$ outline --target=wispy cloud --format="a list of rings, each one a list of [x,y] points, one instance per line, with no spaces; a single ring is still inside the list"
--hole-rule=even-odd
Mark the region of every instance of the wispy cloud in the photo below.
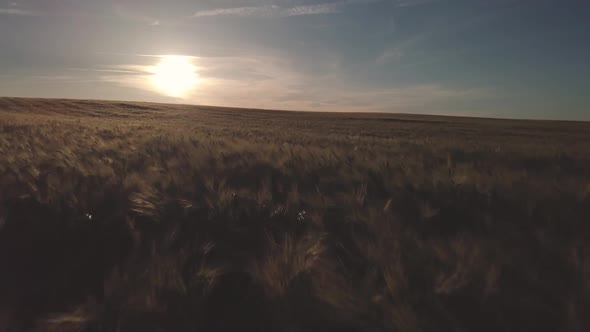
[[[5,83],[18,85],[29,84],[60,84],[64,83],[77,82],[78,80],[75,76],[58,74],[54,75],[49,74],[47,75],[34,75],[30,76],[16,75],[0,75],[0,77],[11,78],[10,82],[2,82]]]
[[[300,6],[288,8],[282,8],[275,5],[264,6],[242,7],[197,11],[192,17],[196,18],[203,17],[225,16],[248,17],[258,17],[263,18],[280,17],[301,16],[308,15],[331,14],[339,12],[338,5],[333,3],[331,4],[314,5],[304,6]]]
[[[192,17],[196,18],[203,17],[226,16],[237,16],[241,17],[254,16],[265,16],[279,8],[275,6],[251,6],[249,7],[222,8],[207,10],[201,10],[194,13]]]
[[[18,8],[0,8],[0,15],[4,15],[23,16],[34,16],[39,15],[39,13]]]
[[[338,13],[346,6],[373,3],[381,1],[379,0],[346,0],[342,1],[337,1],[319,4],[294,6],[291,7],[275,5],[250,6],[242,7],[220,8],[205,10],[199,10],[191,16],[195,18],[225,16],[267,18],[301,16],[313,15],[332,14]]]
[[[364,88],[344,80],[338,74],[315,77],[311,78],[287,66],[288,61],[279,56],[240,55],[221,57],[194,57],[194,63],[198,70],[200,81],[198,88],[183,98],[183,102],[226,106],[239,105],[243,107],[298,110],[375,112],[413,112],[446,113],[451,114],[455,111],[452,107],[457,100],[478,102],[494,95],[494,91],[480,87],[451,87],[440,84],[423,84],[376,88]],[[119,65],[97,70],[102,82],[113,82],[122,86],[142,89],[154,93],[154,87],[150,85],[151,65]],[[396,57],[396,50],[391,50],[385,58]]]
[[[159,58],[163,58],[171,56],[178,56],[180,55],[170,54],[153,54],[131,53],[109,52],[97,52],[94,54],[103,55],[117,56],[132,57],[138,57]],[[182,55],[182,57],[196,59],[200,58],[198,56],[190,55]]]
[[[378,89],[362,89],[358,87],[343,85],[333,81],[332,86],[313,90],[308,89],[303,85],[291,90],[291,93],[274,96],[273,105],[278,105],[282,108],[291,109],[334,111],[376,112],[421,113],[425,112],[432,113],[453,113],[454,109],[449,105],[458,100],[465,101],[479,101],[495,94],[492,90],[478,87],[474,88],[452,88],[437,84],[428,84],[412,85],[401,87],[386,87]],[[247,100],[251,103],[256,103],[258,100]],[[284,99],[280,99],[281,95]]]
[[[90,68],[69,68],[66,70],[81,72],[98,72],[111,73],[132,74],[140,74],[143,72],[139,72],[135,70],[121,69],[110,69]]]
[[[338,13],[339,9],[340,3],[328,3],[326,4],[311,5],[305,6],[301,6],[285,9],[284,12],[285,16],[293,16],[310,15],[327,14]]]

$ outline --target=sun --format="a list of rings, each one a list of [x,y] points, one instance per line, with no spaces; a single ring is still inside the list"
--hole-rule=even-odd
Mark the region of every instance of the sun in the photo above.
[[[163,56],[158,64],[152,67],[151,83],[161,92],[169,96],[182,98],[198,84],[198,77],[195,66],[191,63],[192,57],[182,56]]]

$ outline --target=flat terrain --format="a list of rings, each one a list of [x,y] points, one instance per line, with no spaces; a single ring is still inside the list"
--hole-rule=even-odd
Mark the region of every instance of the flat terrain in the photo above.
[[[590,123],[499,120],[407,115],[303,113],[121,102],[0,98],[0,331],[496,331],[589,331],[590,323]]]

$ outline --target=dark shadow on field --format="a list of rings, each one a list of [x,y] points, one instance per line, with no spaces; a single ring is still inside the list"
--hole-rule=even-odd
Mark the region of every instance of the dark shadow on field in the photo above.
[[[0,232],[0,305],[3,331],[151,331],[230,330],[253,331],[362,331],[411,329],[449,331],[464,329],[495,331],[513,327],[526,330],[554,331],[565,325],[578,329],[588,324],[581,311],[587,298],[576,292],[584,282],[575,266],[566,262],[555,248],[558,243],[545,243],[532,233],[524,233],[526,214],[501,197],[490,199],[473,192],[454,189],[442,193],[437,212],[424,215],[418,202],[433,201],[432,193],[408,190],[386,205],[393,213],[382,210],[371,220],[345,222],[352,213],[345,207],[324,209],[321,225],[272,206],[262,206],[250,198],[237,196],[225,207],[188,206],[183,202],[173,201],[163,204],[156,216],[134,214],[128,205],[112,201],[123,197],[122,193],[110,193],[99,206],[110,213],[97,213],[91,220],[65,203],[49,205],[30,199],[13,199],[3,203],[6,221]],[[537,223],[537,231],[557,235],[554,241],[576,230],[565,225]],[[480,222],[473,221],[479,211],[487,209],[494,211],[511,210],[510,219],[495,218]],[[551,213],[550,205],[537,213]],[[454,205],[461,201],[461,210]]]
[[[103,282],[113,266],[122,262],[130,248],[131,240],[124,227],[122,220],[111,220],[99,223],[90,221],[84,216],[76,215],[64,205],[57,211],[32,199],[18,199],[3,203],[6,222],[0,232],[0,265],[2,269],[0,276],[0,307],[10,308],[10,314],[15,321],[25,324],[29,323],[41,313],[67,309],[71,306],[85,300],[89,296],[101,301],[104,295]]]
[[[299,223],[289,226],[285,215],[271,217],[276,223],[285,222],[277,228],[259,223],[262,216],[252,201],[236,202],[223,211],[213,209],[181,211],[173,203],[165,212],[170,219],[178,220],[177,224],[157,224],[148,217],[136,216],[134,226],[130,226],[113,207],[124,208],[110,199],[121,196],[111,192],[99,206],[112,212],[93,215],[91,219],[63,203],[57,209],[29,198],[9,200],[3,203],[6,222],[0,231],[0,290],[1,326],[4,331],[32,330],[37,331],[117,331],[141,331],[194,330],[218,331],[237,330],[246,331],[281,330],[289,326],[308,331],[359,330],[357,326],[330,305],[317,299],[305,273],[299,274],[286,286],[285,293],[278,297],[270,295],[255,277],[248,263],[255,257],[263,257],[268,249],[268,236],[284,237],[286,232],[302,233],[306,225]],[[149,275],[160,263],[180,274],[177,287],[167,284],[170,280],[146,280],[166,272],[161,270]],[[219,268],[221,272],[215,275],[202,275],[205,263]],[[199,244],[212,240],[220,244],[208,249],[206,260]],[[156,298],[146,299],[146,294],[157,292]],[[137,238],[135,226],[140,228],[141,239]]]

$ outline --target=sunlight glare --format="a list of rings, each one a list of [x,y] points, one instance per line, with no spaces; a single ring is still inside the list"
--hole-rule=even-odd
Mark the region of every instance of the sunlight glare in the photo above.
[[[198,77],[196,72],[196,68],[191,61],[191,57],[183,56],[164,56],[158,64],[153,67],[151,79],[152,84],[161,92],[169,96],[182,98],[195,87],[198,82]]]

